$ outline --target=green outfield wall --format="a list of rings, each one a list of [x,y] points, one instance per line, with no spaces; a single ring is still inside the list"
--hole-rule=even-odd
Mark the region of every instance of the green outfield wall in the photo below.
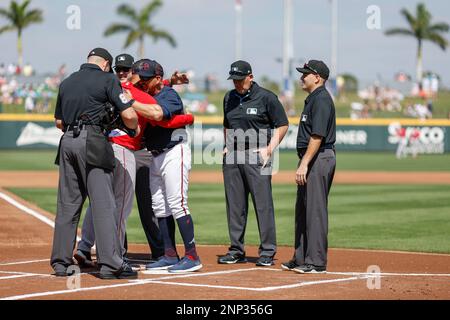
[[[449,136],[450,120],[436,119],[423,121],[411,119],[373,119],[355,120],[338,118],[337,123],[337,139],[336,146],[338,150],[347,151],[391,151],[396,149],[400,140],[398,133],[398,128],[405,128],[407,138],[415,129],[420,132],[418,145],[419,153],[434,154],[440,154],[450,152],[450,141]],[[0,149],[27,149],[56,148],[62,133],[55,126],[51,115],[28,115],[0,114]],[[200,117],[196,116],[194,125],[188,128],[193,146],[197,148],[206,148],[210,149],[219,148],[223,145],[223,136],[222,119],[218,117]],[[280,147],[281,150],[295,150],[298,123],[298,119],[291,117],[289,130]]]

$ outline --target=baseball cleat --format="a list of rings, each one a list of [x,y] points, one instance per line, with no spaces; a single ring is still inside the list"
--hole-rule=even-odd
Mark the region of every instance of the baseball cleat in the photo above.
[[[218,263],[221,264],[229,264],[242,263],[246,263],[247,261],[247,260],[244,255],[239,254],[235,254],[227,253],[227,255],[223,256],[218,259]]]
[[[287,262],[285,262],[281,264],[281,268],[284,270],[291,271],[295,268],[299,266],[294,259],[292,260],[291,260]]]
[[[319,266],[315,266],[310,264],[306,264],[294,268],[293,271],[301,274],[310,273],[326,273],[326,267]]]
[[[273,258],[274,257],[266,256],[262,256],[257,260],[256,265],[257,266],[270,266],[274,265]]]
[[[168,267],[168,272],[171,273],[178,273],[193,272],[201,269],[202,267],[202,263],[201,265],[200,259],[194,260],[191,259],[187,257],[185,257],[175,265],[169,268]]]
[[[161,256],[158,261],[146,265],[146,270],[166,270],[170,267],[174,266],[175,265],[180,261],[178,257],[173,257]]]

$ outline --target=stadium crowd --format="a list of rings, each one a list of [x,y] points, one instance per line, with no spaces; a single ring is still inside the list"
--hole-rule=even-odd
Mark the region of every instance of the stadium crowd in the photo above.
[[[24,107],[26,113],[46,113],[50,110],[52,101],[61,81],[65,76],[65,65],[61,66],[56,74],[43,77],[36,76],[34,69],[29,63],[25,65],[21,68],[13,63],[6,65],[2,62],[0,65],[0,111],[3,111],[4,107],[9,106],[14,106],[18,108]]]

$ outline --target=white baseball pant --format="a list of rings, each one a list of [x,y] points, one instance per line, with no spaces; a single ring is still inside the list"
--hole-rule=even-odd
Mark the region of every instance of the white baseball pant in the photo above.
[[[181,143],[159,155],[153,157],[153,160],[150,165],[150,188],[152,196],[152,205],[156,218],[162,218],[172,216],[177,219],[190,214],[187,202],[188,198],[188,194],[189,172],[191,168],[191,150],[188,143]]]

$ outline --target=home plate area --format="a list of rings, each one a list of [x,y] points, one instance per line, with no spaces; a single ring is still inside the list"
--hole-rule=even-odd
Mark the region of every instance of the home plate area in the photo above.
[[[207,265],[204,271],[184,274],[170,274],[166,271],[140,271],[138,280],[124,280],[106,281],[98,279],[98,273],[95,269],[85,270],[76,276],[65,278],[59,278],[52,275],[46,259],[40,259],[0,264],[1,300],[44,299],[111,299],[119,294],[123,298],[128,297],[132,299],[182,299],[186,297],[193,299],[231,299],[242,298],[281,299],[292,295],[284,295],[284,291],[307,286],[349,282],[366,279],[372,275],[314,274],[310,274],[305,276],[275,268],[228,266],[226,270],[213,270],[225,267],[217,265]],[[360,286],[365,288],[365,283],[361,282]]]
[[[226,252],[226,246],[198,246],[203,266],[200,271],[186,274],[170,274],[166,271],[153,272],[145,271],[144,264],[148,257],[146,246],[132,244],[131,249],[141,268],[138,279],[132,280],[99,280],[97,269],[83,269],[81,274],[75,277],[61,278],[53,276],[48,257],[50,251],[48,245],[18,248],[14,246],[5,246],[0,254],[0,299],[15,300],[29,299],[100,300],[224,300],[255,300],[355,299],[450,299],[449,287],[450,275],[449,269],[450,255],[443,255],[336,249],[330,249],[330,263],[327,274],[302,274],[281,270],[281,263],[290,259],[292,252],[289,247],[280,247],[273,267],[256,267],[253,261],[257,259],[257,247],[249,247],[249,264],[221,265],[217,264],[217,258],[220,253]],[[380,267],[370,269],[369,266]]]
[[[311,274],[300,280],[300,276],[298,274],[286,272],[279,269],[269,268],[242,268],[234,270],[178,275],[171,275],[166,271],[159,271],[158,274],[167,274],[167,277],[153,278],[146,280],[135,280],[135,282],[147,282],[171,285],[180,286],[200,287],[222,289],[262,292],[296,288],[304,286],[338,282],[351,281],[365,279],[375,276],[368,275],[356,276],[348,276],[329,274]],[[156,275],[155,271],[143,271],[142,273],[146,275]],[[242,280],[245,276],[245,281]]]

